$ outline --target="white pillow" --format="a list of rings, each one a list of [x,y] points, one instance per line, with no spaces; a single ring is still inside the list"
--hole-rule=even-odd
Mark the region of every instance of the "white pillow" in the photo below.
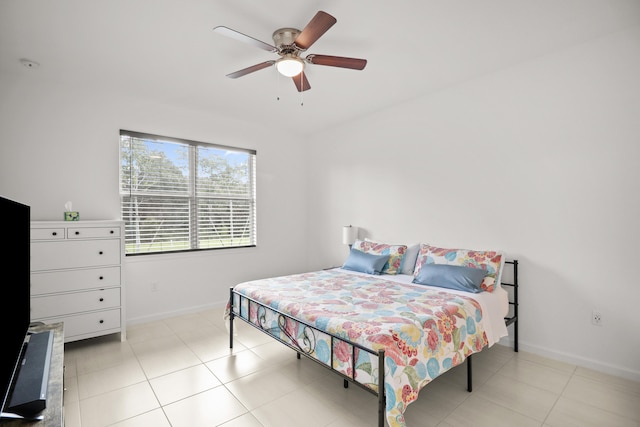
[[[401,274],[413,275],[417,258],[420,250],[420,243],[414,245],[408,246],[407,250],[405,254],[404,261],[400,271],[400,275]]]

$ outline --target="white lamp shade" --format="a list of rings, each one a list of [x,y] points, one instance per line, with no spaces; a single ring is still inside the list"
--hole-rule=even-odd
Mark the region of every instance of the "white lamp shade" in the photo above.
[[[292,77],[298,75],[303,70],[304,66],[303,61],[298,58],[287,55],[276,62],[276,67],[279,72],[283,75],[288,77]]]
[[[346,245],[351,245],[356,241],[358,232],[358,228],[350,225],[348,226],[344,226],[343,228],[342,239],[342,243]]]

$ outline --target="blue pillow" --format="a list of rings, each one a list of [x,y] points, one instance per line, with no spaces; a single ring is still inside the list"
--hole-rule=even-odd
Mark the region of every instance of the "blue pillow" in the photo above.
[[[390,255],[378,255],[366,253],[352,247],[348,258],[342,267],[344,269],[366,273],[380,275],[383,268],[389,259]]]
[[[487,273],[484,269],[462,266],[442,264],[424,264],[417,276],[413,279],[413,283],[432,286],[458,290],[475,293],[478,293],[482,291],[480,287],[483,280]]]

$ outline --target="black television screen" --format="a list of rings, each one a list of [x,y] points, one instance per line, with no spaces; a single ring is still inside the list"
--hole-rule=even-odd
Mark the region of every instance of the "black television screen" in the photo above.
[[[3,239],[0,252],[0,262],[3,272],[0,285],[0,326],[2,333],[2,362],[0,362],[0,397],[2,401],[1,409],[4,409],[14,373],[18,364],[26,335],[30,322],[30,207],[21,203],[0,196],[0,217],[5,225],[3,232]]]

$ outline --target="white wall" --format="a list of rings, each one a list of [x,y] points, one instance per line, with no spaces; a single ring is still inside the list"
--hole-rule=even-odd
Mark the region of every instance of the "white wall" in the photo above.
[[[128,98],[122,95],[101,93],[98,88],[91,91],[79,88],[58,87],[50,82],[39,81],[37,73],[19,77],[3,75],[0,87],[0,194],[30,205],[33,220],[61,220],[65,202],[70,200],[83,219],[113,219],[121,217],[118,184],[119,162],[119,130],[124,129],[241,147],[257,149],[258,227],[258,244],[257,248],[209,251],[198,253],[128,257],[126,261],[126,283],[127,317],[131,323],[224,303],[228,299],[229,287],[241,281],[272,275],[304,271],[306,259],[303,233],[293,234],[285,230],[306,230],[305,182],[299,178],[303,173],[303,149],[298,141],[288,141],[277,131],[257,127],[248,122],[240,122],[209,112],[187,110]],[[151,292],[151,283],[157,283],[158,292]],[[283,159],[289,160],[283,168]]]
[[[520,344],[522,349],[640,380],[640,285],[637,273],[640,209],[640,28],[636,27],[546,56],[377,113],[358,122],[314,136],[310,146],[312,165],[309,178],[311,241],[310,264],[312,268],[341,264],[348,253],[340,241],[341,225],[352,224],[361,228],[360,237],[371,237],[394,243],[428,243],[450,247],[504,250],[508,257],[521,260]],[[602,312],[603,326],[591,325],[592,309]]]

